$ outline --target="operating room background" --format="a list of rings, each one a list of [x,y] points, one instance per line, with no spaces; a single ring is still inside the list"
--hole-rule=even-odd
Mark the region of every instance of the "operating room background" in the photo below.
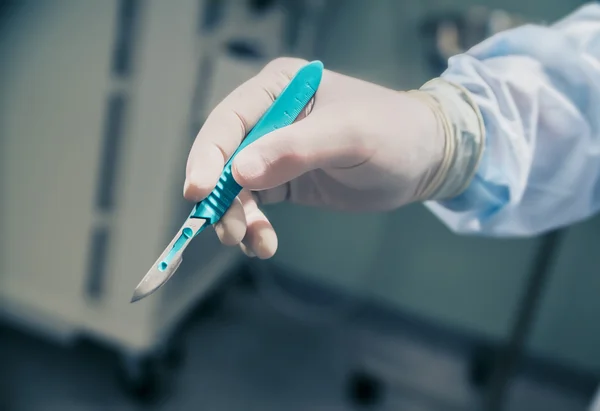
[[[269,263],[252,265],[260,275],[271,278],[281,276],[345,295],[340,301],[320,302],[318,310],[311,310],[311,303],[293,304],[294,311],[312,318],[329,313],[334,317],[359,303],[378,307],[391,317],[395,335],[427,329],[442,346],[450,334],[461,340],[489,343],[491,347],[502,345],[513,325],[531,271],[535,269],[544,239],[497,240],[454,236],[421,205],[414,205],[393,213],[360,215],[339,214],[282,204],[266,209],[280,237],[278,255]],[[71,132],[68,108],[79,98],[88,99],[87,93],[105,93],[110,84],[59,90],[51,87],[54,82],[66,83],[65,66],[72,68],[74,83],[79,84],[77,69],[88,66],[83,61],[101,61],[104,41],[86,43],[81,63],[53,62],[50,48],[38,67],[18,67],[27,62],[28,46],[36,36],[52,36],[65,19],[74,19],[87,8],[97,8],[101,20],[102,5],[63,0],[7,2],[0,30],[10,30],[11,36],[0,36],[0,50],[4,68],[0,68],[0,132],[14,141],[23,130],[40,134],[26,137],[32,146],[17,157],[0,142],[3,168],[8,164],[31,165],[31,173],[43,173],[43,155],[34,142],[45,139],[44,129],[51,128],[51,135]],[[327,67],[400,90],[417,87],[432,76],[424,56],[426,45],[417,27],[424,17],[447,10],[459,11],[483,2],[448,0],[444,1],[348,0],[325,16],[314,53]],[[540,306],[527,342],[528,355],[543,366],[565,370],[568,379],[578,375],[589,385],[600,373],[600,331],[597,325],[600,257],[598,253],[600,218],[594,218],[563,231],[558,248],[545,257],[552,259]],[[547,22],[556,20],[582,3],[574,0],[487,1],[485,5],[521,14],[532,21]],[[2,227],[14,218],[9,212],[21,198],[5,198],[5,193],[18,194],[17,185],[26,185],[29,179],[37,181],[34,175],[16,174],[13,169],[3,169],[1,186],[14,188],[0,194],[0,206],[10,201],[12,207],[0,207]],[[291,317],[288,325],[264,326],[272,314],[264,307],[249,312],[265,319],[260,332],[293,334],[297,345],[307,344],[302,335],[311,331],[294,325],[299,319]],[[7,82],[9,71],[27,72],[35,86],[16,108],[9,92],[17,87]],[[27,341],[36,337],[7,332],[5,351],[29,355],[27,349],[9,348],[9,344],[34,347],[40,364],[45,349],[51,357],[54,349]],[[43,369],[35,367],[38,380],[21,367],[18,355],[5,362],[4,378],[44,382]],[[200,325],[202,338],[190,337],[200,345],[206,340],[217,346],[234,337],[226,333],[211,335]],[[55,47],[80,49],[75,31],[69,36],[57,35]],[[36,207],[64,206],[58,198],[39,198]],[[78,397],[78,409],[97,409],[93,393],[88,400]],[[198,409],[198,402],[191,405],[182,400],[165,409]],[[60,242],[61,232],[55,232],[39,242]],[[27,121],[27,128],[6,118],[9,113]],[[0,229],[3,246],[12,242],[7,230]],[[72,122],[101,122],[102,111],[98,115]],[[186,373],[189,387],[196,377],[193,370]],[[299,378],[316,379],[315,375],[307,371]],[[76,31],[78,24],[65,20],[64,24]],[[215,360],[212,366],[235,371]],[[171,77],[167,80],[173,88],[180,79]],[[211,409],[231,409],[214,402]],[[25,409],[58,409],[32,405]],[[55,94],[45,97],[44,85]],[[286,294],[285,286],[280,284],[279,296]],[[410,409],[439,409],[422,405]],[[245,373],[230,378],[253,378]],[[235,324],[254,324],[243,318]],[[53,267],[44,274],[51,281]],[[531,406],[513,409],[550,409]],[[80,170],[72,169],[63,172],[76,175]],[[22,205],[35,215],[35,207]],[[326,345],[325,351],[342,349]],[[233,89],[237,84],[227,84],[221,87]],[[41,146],[52,146],[52,141],[45,141]],[[162,98],[150,93],[145,98]],[[0,288],[5,274],[0,271]],[[68,361],[69,353],[58,357]],[[585,409],[566,406],[558,409]],[[286,372],[294,374],[293,364]],[[44,394],[25,390],[34,396]],[[303,299],[296,295],[289,302]],[[113,402],[110,408],[99,409],[119,409]]]
[[[504,241],[459,237],[450,233],[421,206],[414,206],[389,214],[360,217],[303,209],[285,205],[273,209],[270,215],[276,225],[283,244],[294,244],[280,249],[275,260],[314,278],[361,293],[366,285],[363,281],[366,272],[372,275],[367,293],[392,305],[496,338],[505,336],[514,314],[512,310],[521,294],[523,282],[532,268],[534,255],[539,246],[538,239]],[[357,10],[349,7],[337,17],[322,51],[329,67],[398,89],[414,88],[426,81],[429,73],[411,44],[419,44],[418,34],[412,24],[403,25],[391,18],[381,19],[387,13],[416,21],[435,7],[465,7],[482,2],[439,1],[406,7],[406,2],[355,2]],[[600,301],[595,297],[600,281],[596,273],[600,262],[594,250],[600,220],[597,218],[570,228],[552,269],[551,280],[530,343],[533,351],[563,360],[591,370],[600,368],[600,334],[593,325]],[[567,13],[578,2],[540,2],[505,2],[490,5],[526,15],[534,22],[553,21]],[[316,221],[299,229],[293,221]],[[348,30],[348,28],[368,25],[368,30]]]

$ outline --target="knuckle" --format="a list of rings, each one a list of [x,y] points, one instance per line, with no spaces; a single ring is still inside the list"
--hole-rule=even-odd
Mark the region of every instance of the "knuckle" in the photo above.
[[[257,78],[261,84],[264,91],[272,103],[276,98],[286,86],[300,68],[308,62],[302,58],[281,57],[273,60],[267,64],[259,74]]]
[[[241,135],[244,136],[248,133],[251,127],[250,122],[244,115],[241,111],[236,109],[232,107],[228,112],[232,116],[233,122],[239,126]]]
[[[295,169],[301,166],[306,163],[308,158],[308,154],[303,152],[297,149],[295,150],[287,150],[281,153],[276,160],[271,162],[273,163],[276,161],[281,163],[281,164]]]
[[[272,74],[285,75],[289,80],[295,73],[298,69],[307,63],[307,60],[299,58],[289,57],[280,57],[268,62],[263,71],[266,73]]]
[[[345,156],[353,162],[362,162],[373,156],[380,146],[381,141],[378,137],[377,133],[369,129],[365,129],[365,124],[369,124],[369,121],[365,121],[363,113],[355,112],[352,116],[348,116],[348,120],[343,122],[340,126],[340,133],[345,136],[346,143],[345,146]]]

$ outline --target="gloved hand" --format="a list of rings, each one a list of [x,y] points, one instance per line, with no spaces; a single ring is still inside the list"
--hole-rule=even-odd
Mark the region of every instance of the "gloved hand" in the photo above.
[[[269,258],[276,252],[277,237],[273,228],[257,204],[284,201],[345,211],[382,211],[395,209],[405,204],[430,198],[443,181],[440,177],[440,171],[448,154],[447,125],[430,104],[417,93],[402,93],[326,70],[314,100],[294,124],[272,132],[245,148],[234,161],[232,166],[234,178],[244,189],[215,229],[221,241],[229,246],[239,244],[247,255]],[[236,89],[215,108],[198,134],[188,158],[184,196],[191,201],[200,201],[213,189],[227,160],[250,130],[306,61],[286,58],[274,60],[257,75]]]

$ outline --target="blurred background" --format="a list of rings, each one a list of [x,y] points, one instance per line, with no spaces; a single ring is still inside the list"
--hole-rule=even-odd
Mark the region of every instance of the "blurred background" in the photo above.
[[[593,398],[600,371],[599,233],[600,217],[543,237],[508,241],[454,236],[419,204],[392,213],[355,216],[282,205],[266,209],[280,237],[277,256],[270,262],[250,260],[236,250],[222,247],[211,230],[194,240],[178,273],[158,294],[130,306],[132,290],[184,220],[191,206],[181,196],[187,153],[199,128],[217,102],[274,58],[282,55],[321,59],[328,68],[397,89],[415,88],[443,71],[448,58],[498,31],[528,22],[550,23],[583,4],[576,0],[343,0],[24,0],[0,0],[0,410],[211,410],[377,410],[420,411],[474,410],[585,411]]]

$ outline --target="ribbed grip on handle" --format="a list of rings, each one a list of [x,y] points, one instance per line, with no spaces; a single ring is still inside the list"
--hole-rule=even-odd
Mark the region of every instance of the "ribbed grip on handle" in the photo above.
[[[221,175],[215,188],[203,201],[197,204],[192,212],[192,216],[196,218],[202,218],[208,220],[210,224],[216,224],[229,208],[236,197],[240,192],[242,188],[235,180],[232,174],[231,165],[228,164]]]

